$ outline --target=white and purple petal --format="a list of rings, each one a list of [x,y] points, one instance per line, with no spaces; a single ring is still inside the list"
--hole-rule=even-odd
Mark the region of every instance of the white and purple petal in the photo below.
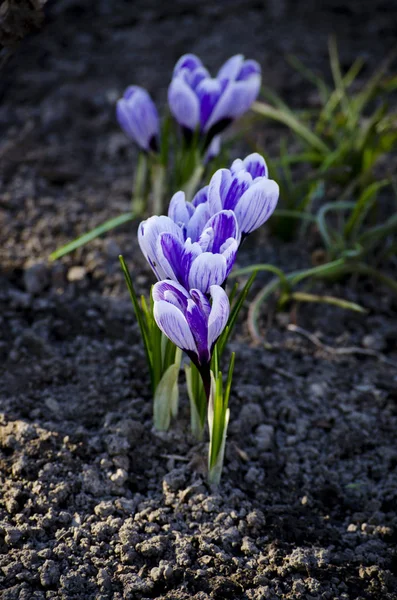
[[[211,214],[215,214],[223,209],[223,203],[222,199],[226,196],[232,182],[232,175],[229,169],[220,169],[215,172],[210,181],[208,188],[208,203]]]
[[[224,209],[234,210],[237,203],[241,197],[249,188],[252,183],[252,177],[247,171],[241,170],[234,175],[231,181],[231,183],[226,193],[224,193],[221,196],[222,204]]]
[[[139,147],[146,151],[152,150],[156,148],[160,130],[158,112],[150,96],[146,90],[137,86],[129,86],[125,92],[123,98],[117,101],[116,109],[116,113],[119,124],[126,134],[137,143]]]
[[[185,316],[179,308],[166,300],[154,301],[153,315],[158,326],[161,330],[175,345],[184,350],[193,352],[197,354],[197,347],[191,330]]]
[[[191,239],[194,243],[198,240],[212,214],[208,201],[205,201],[197,206],[194,213],[189,222],[186,229],[186,237]]]
[[[221,95],[222,91],[221,83],[216,79],[207,78],[202,80],[196,88],[196,92],[200,105],[200,121],[201,129],[204,130]]]
[[[188,279],[188,287],[191,289],[196,288],[205,293],[207,293],[211,285],[220,285],[225,281],[227,269],[227,265],[225,257],[220,254],[213,254],[210,252],[205,252],[196,257],[191,266]]]
[[[211,351],[215,343],[227,325],[230,311],[230,305],[228,297],[225,291],[220,286],[214,285],[210,287],[209,291],[212,298],[212,302],[211,311],[208,320],[208,346]]]
[[[191,297],[192,297],[195,302],[200,308],[205,315],[207,319],[208,319],[211,309],[211,305],[208,299],[200,290],[196,289],[191,289],[190,292]]]
[[[189,71],[193,71],[198,68],[202,67],[202,61],[195,55],[191,53],[188,53],[181,56],[177,62],[174,68],[173,76],[177,75],[181,69],[186,69]]]
[[[173,195],[170,202],[168,211],[168,215],[177,225],[186,227],[188,223],[194,212],[194,208],[190,202],[186,202],[185,198],[185,194],[182,190]]]
[[[251,186],[242,196],[238,202],[234,210],[242,233],[246,234],[250,233],[262,225],[271,215],[276,207],[279,195],[279,185],[274,181],[264,177],[254,182]]]
[[[190,130],[194,131],[200,122],[200,104],[197,96],[194,92],[182,77],[178,76],[171,81],[168,91],[168,101],[171,113],[179,124]]]
[[[261,68],[258,62],[249,58],[248,60],[244,61],[236,78],[237,81],[241,80],[245,80],[254,75],[261,75]]]
[[[227,278],[231,271],[235,262],[239,244],[235,238],[229,238],[222,246],[220,249],[220,252],[225,259],[226,263],[226,275],[225,279]]]
[[[188,302],[185,316],[194,338],[196,345],[200,364],[209,363],[211,358],[210,351],[208,347],[208,319],[205,313],[201,309],[199,305],[191,298]]]
[[[142,252],[152,268],[156,276],[159,280],[167,278],[167,276],[160,264],[158,252],[158,239],[161,233],[167,232],[173,235],[183,243],[183,233],[180,227],[175,224],[173,220],[166,216],[153,216],[139,224],[138,231],[138,241]]]
[[[242,163],[244,169],[251,175],[254,181],[257,177],[268,177],[268,170],[264,157],[257,153],[252,153],[246,157]]]
[[[217,78],[221,80],[223,79],[230,80],[235,80],[238,76],[242,68],[244,63],[244,59],[243,55],[239,54],[231,57],[224,63],[220,69],[217,74]]]
[[[189,294],[183,286],[175,281],[165,280],[156,283],[153,287],[152,294],[153,301],[156,302],[164,300],[179,308],[184,312],[187,306],[187,302],[189,298]]]
[[[240,235],[236,216],[232,210],[222,210],[211,217],[206,224],[204,232],[198,241],[203,250],[212,252],[213,253],[219,253],[220,249],[224,242],[230,238],[239,239]],[[208,235],[210,230],[212,235]]]

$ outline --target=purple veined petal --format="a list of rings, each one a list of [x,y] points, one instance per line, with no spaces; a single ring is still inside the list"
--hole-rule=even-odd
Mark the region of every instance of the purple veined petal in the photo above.
[[[271,215],[276,207],[279,195],[279,185],[274,181],[266,178],[262,178],[255,181],[240,199],[235,208],[235,213],[242,233],[249,234],[263,224]]]
[[[205,315],[208,320],[208,318],[211,310],[211,306],[209,301],[207,298],[200,290],[196,289],[191,289],[190,292],[191,297],[192,297],[195,302],[200,308]]]
[[[205,313],[203,313],[199,306],[195,303],[193,299],[189,299],[188,302],[187,309],[185,315],[187,321],[194,338],[197,348],[200,363],[203,364],[209,363],[211,357],[209,348],[208,347],[208,334],[207,319]]]
[[[256,99],[260,91],[261,79],[260,75],[254,75],[243,81],[231,82],[228,87],[228,98],[225,94],[225,104],[228,104],[222,110],[224,115],[232,119],[239,117],[249,110],[253,103]]]
[[[190,72],[188,78],[187,76],[187,80],[192,89],[195,90],[201,82],[205,79],[209,79],[211,78],[210,74],[206,68],[202,67],[199,67],[193,71]]]
[[[196,91],[200,104],[200,119],[201,129],[204,129],[222,93],[222,89],[220,81],[216,79],[206,78],[201,81],[197,87]]]
[[[174,78],[178,74],[181,69],[187,69],[188,71],[192,71],[198,68],[203,66],[201,60],[194,54],[189,53],[181,56],[174,67],[173,76]]]
[[[232,269],[235,262],[239,244],[237,240],[233,238],[229,238],[222,246],[220,249],[220,252],[224,257],[226,261],[226,276],[227,278]]]
[[[225,257],[219,254],[214,254],[210,252],[204,252],[197,257],[193,262],[190,271],[188,281],[189,287],[190,289],[194,288],[198,289],[204,293],[207,293],[211,285],[222,285],[226,278],[226,274],[227,266]]]
[[[213,128],[217,127],[216,134],[218,134],[230,123],[231,119],[228,114],[231,112],[230,104],[233,99],[231,95],[232,91],[229,89],[235,82],[224,79],[220,80],[221,90],[217,101],[204,127],[204,131],[208,133]]]
[[[197,192],[193,198],[191,204],[195,207],[207,201],[208,199],[208,185],[206,185]]]
[[[208,202],[211,214],[214,214],[223,209],[223,200],[226,196],[232,182],[232,175],[228,169],[220,169],[215,172],[210,181],[208,189]]]
[[[183,350],[187,351],[191,351],[197,354],[197,347],[188,323],[184,315],[178,307],[164,300],[154,302],[153,314],[155,321],[162,332],[177,346]]]
[[[208,320],[208,346],[211,351],[215,343],[226,326],[229,317],[230,309],[229,299],[225,291],[220,286],[214,285],[211,286],[209,291],[212,298],[212,302],[211,311]]]
[[[170,202],[168,211],[168,215],[177,225],[182,226],[187,226],[190,219],[194,212],[194,208],[191,203],[185,201],[185,194],[182,190],[174,194]]]
[[[240,72],[244,62],[244,57],[240,54],[233,56],[226,61],[220,69],[217,74],[217,78],[220,79],[235,80]]]
[[[227,122],[237,118],[247,112],[257,97],[260,89],[261,79],[260,75],[253,75],[245,81],[229,81],[226,87],[214,109],[205,127],[207,132],[217,123],[221,121]]]
[[[245,169],[243,161],[240,159],[235,159],[232,164],[230,168],[232,174],[235,175],[240,171]]]
[[[206,224],[211,216],[211,213],[209,204],[206,200],[205,202],[198,204],[193,215],[190,220],[187,226],[186,233],[186,237],[191,239],[193,242],[197,242],[204,229]]]
[[[219,155],[221,148],[221,137],[220,135],[216,135],[212,140],[209,145],[206,152],[204,159],[204,163],[207,164],[212,161],[215,157]]]
[[[254,60],[250,59],[244,62],[236,78],[237,81],[244,80],[253,75],[261,75],[261,68],[258,62]]]
[[[214,253],[219,253],[222,245],[230,238],[238,239],[240,237],[237,219],[233,211],[231,210],[222,210],[211,217],[207,223],[203,232],[198,241],[198,242],[204,251],[204,244],[206,244],[205,250]],[[212,234],[208,236],[208,231],[212,231]]]
[[[181,283],[184,287],[188,287],[188,280],[189,274],[193,261],[200,255],[202,251],[198,243],[192,243],[188,238],[184,244],[172,234],[162,233],[158,239],[158,253],[159,263],[168,277]]]
[[[166,280],[157,282],[153,287],[152,292],[152,297],[154,302],[158,302],[164,300],[172,304],[184,312],[186,308],[189,297],[189,293],[187,291],[182,285],[175,281]]]
[[[196,95],[186,82],[180,77],[176,77],[171,82],[168,91],[168,101],[171,113],[179,124],[193,131],[194,131],[200,122],[200,106],[199,101]]]
[[[156,141],[159,136],[159,119],[156,107],[147,91],[137,86],[130,86],[126,91],[123,98],[118,101],[116,107],[116,113],[119,124],[129,138],[134,140],[141,149],[148,151],[156,144]]]
[[[268,170],[264,157],[257,153],[252,153],[245,158],[242,162],[243,166],[247,172],[251,174],[253,181],[258,177],[268,177]]]
[[[168,216],[153,216],[145,221],[141,222],[138,228],[138,241],[143,254],[148,261],[158,279],[165,279],[167,276],[161,266],[159,260],[157,242],[161,233],[166,232],[171,233],[183,242],[183,232]]]
[[[250,174],[243,170],[236,173],[233,178],[226,194],[222,197],[222,202],[224,209],[234,210],[237,203],[241,197],[248,189],[252,183],[252,178]]]
[[[128,86],[124,92],[123,97],[126,101],[127,100],[131,99],[134,94],[138,91],[144,89],[139,86],[135,85],[130,85],[132,86]]]

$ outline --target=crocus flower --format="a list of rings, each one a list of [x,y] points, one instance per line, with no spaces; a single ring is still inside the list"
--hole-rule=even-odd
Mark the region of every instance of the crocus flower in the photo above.
[[[168,279],[178,282],[187,289],[198,288],[202,293],[207,293],[212,285],[222,285],[228,276],[233,266],[240,241],[240,237],[236,218],[233,212],[225,210],[213,215],[207,222],[197,241],[193,241],[190,237],[185,238],[184,228],[180,227],[169,217],[152,217],[140,224],[138,231],[138,239],[141,249],[159,280]]]
[[[199,369],[202,374],[206,373],[209,378],[209,366],[214,345],[227,324],[230,310],[230,306],[227,294],[220,286],[212,285],[209,289],[209,293],[212,303],[199,289],[190,289],[189,293],[182,285],[173,281],[160,281],[154,285],[152,293],[154,304],[154,317],[159,328],[174,344],[186,352],[192,361]]]
[[[279,195],[279,186],[275,181],[268,178],[267,166],[262,156],[256,153],[246,157],[243,161],[239,159],[235,160],[230,169],[221,169],[215,172],[208,187],[207,195],[210,215],[222,210],[231,210],[235,213],[242,236],[247,235],[262,225],[271,215],[276,207]]]
[[[193,132],[198,129],[202,134],[206,134],[206,144],[208,145],[216,134],[223,130],[230,122],[245,113],[250,107],[258,95],[261,81],[260,66],[255,60],[244,60],[243,55],[237,55],[231,58],[223,65],[215,78],[211,77],[199,58],[192,54],[186,54],[180,58],[174,69],[173,77],[168,92],[168,99],[171,112],[181,126]]]
[[[155,105],[147,91],[139,86],[129,86],[126,90],[122,98],[118,100],[116,108],[117,117],[120,125],[128,137],[135,141],[140,148],[147,152],[152,151],[157,152],[158,148],[159,132],[160,127],[158,113]]]

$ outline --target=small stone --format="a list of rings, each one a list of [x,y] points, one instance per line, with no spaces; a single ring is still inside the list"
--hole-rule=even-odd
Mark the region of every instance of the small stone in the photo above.
[[[386,342],[383,336],[379,334],[370,334],[363,337],[362,342],[362,346],[365,348],[376,351],[380,351],[384,350],[386,346]]]
[[[270,449],[273,443],[274,435],[274,430],[273,426],[262,424],[257,427],[255,434],[255,443],[258,449],[264,451]]]
[[[260,405],[252,402],[243,405],[239,415],[239,422],[240,430],[247,433],[250,432],[264,420],[263,410]]]
[[[49,274],[48,269],[46,263],[40,262],[32,265],[32,266],[25,268],[24,274],[23,276],[25,288],[28,293],[36,295],[41,293],[45,289],[49,283]]]
[[[110,501],[103,501],[101,502],[95,506],[94,511],[96,515],[103,519],[105,519],[109,516],[113,514],[115,510],[112,502]]]
[[[47,587],[54,586],[58,583],[60,575],[58,565],[52,560],[46,560],[42,566],[39,570],[40,576],[40,581],[43,587]]]
[[[350,532],[356,532],[357,530],[357,525],[352,523],[350,523],[347,528],[347,531]]]
[[[126,482],[128,478],[128,474],[125,469],[119,468],[118,468],[115,473],[110,476],[111,481],[115,483],[116,485],[121,486]]]
[[[81,266],[74,266],[69,269],[67,276],[67,278],[69,282],[73,282],[80,281],[84,279],[86,275],[86,271],[85,267]]]

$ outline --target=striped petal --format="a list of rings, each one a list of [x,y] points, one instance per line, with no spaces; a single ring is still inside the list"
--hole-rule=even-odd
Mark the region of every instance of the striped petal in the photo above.
[[[159,328],[174,344],[183,350],[197,353],[197,347],[192,332],[184,315],[178,307],[167,301],[162,300],[154,302],[153,312],[154,318]]]
[[[183,243],[183,232],[173,221],[173,220],[166,216],[153,216],[145,221],[141,222],[138,228],[138,241],[142,252],[152,268],[156,276],[160,280],[166,278],[167,276],[160,264],[158,252],[158,239],[161,233],[166,232],[173,235]]]
[[[200,104],[196,95],[187,83],[183,79],[182,77],[175,77],[171,82],[168,91],[168,101],[171,113],[179,124],[190,130],[194,131],[200,122]]]
[[[212,302],[211,311],[208,320],[208,346],[211,352],[215,343],[226,326],[229,317],[230,309],[230,305],[228,297],[225,291],[220,286],[214,285],[210,287],[210,294],[212,298]]]
[[[249,189],[245,192],[238,202],[235,208],[235,212],[241,232],[246,234],[250,233],[262,225],[272,214],[277,204],[279,195],[279,185],[274,181],[266,178],[262,178],[253,183]]]
[[[207,293],[211,285],[220,285],[225,281],[227,269],[226,259],[220,254],[213,254],[210,252],[204,252],[197,257],[193,262],[190,271],[188,280],[189,288],[196,288],[205,294]]]
[[[223,199],[226,196],[232,182],[232,175],[228,169],[220,169],[215,172],[210,181],[208,189],[208,201],[211,214],[215,214],[223,209]]]

